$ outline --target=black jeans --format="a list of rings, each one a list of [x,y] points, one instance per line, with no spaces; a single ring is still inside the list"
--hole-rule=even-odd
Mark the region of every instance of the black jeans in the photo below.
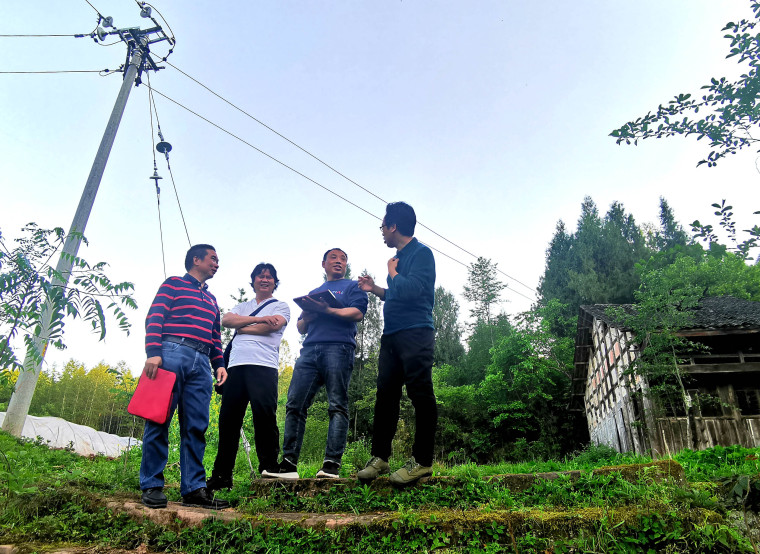
[[[278,372],[275,368],[253,365],[238,365],[228,369],[228,378],[224,385],[219,417],[219,445],[212,476],[231,479],[236,459],[240,436],[240,432],[248,403],[250,402],[254,429],[254,442],[259,463],[258,472],[265,470],[276,471],[278,467],[279,443],[279,432],[276,420]]]
[[[387,461],[391,455],[392,441],[397,429],[402,389],[404,385],[415,410],[415,435],[412,453],[417,462],[425,466],[431,466],[433,461],[434,443],[437,421],[437,406],[433,389],[432,376],[435,331],[431,328],[413,328],[382,336],[379,355],[376,402],[374,416],[372,454]]]

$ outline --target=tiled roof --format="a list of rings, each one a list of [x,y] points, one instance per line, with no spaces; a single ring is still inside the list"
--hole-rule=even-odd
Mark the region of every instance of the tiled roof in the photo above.
[[[747,328],[760,327],[760,302],[740,299],[730,296],[702,298],[697,308],[692,311],[694,319],[689,328],[696,329]],[[619,322],[607,315],[607,309],[614,307],[622,308],[628,314],[634,313],[634,306],[630,304],[597,304],[581,306],[581,309],[593,317],[613,326],[620,326]]]
[[[695,317],[692,328],[725,328],[748,327],[760,327],[760,302],[739,299],[731,296],[705,298],[700,301],[698,308],[693,311]]]

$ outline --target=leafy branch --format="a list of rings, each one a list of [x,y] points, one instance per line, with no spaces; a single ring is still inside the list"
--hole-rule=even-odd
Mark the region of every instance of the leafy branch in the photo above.
[[[60,349],[66,348],[63,339],[65,317],[81,318],[91,324],[93,331],[99,333],[99,340],[104,339],[106,332],[105,312],[110,311],[122,331],[129,333],[130,326],[124,308],[136,309],[136,304],[131,294],[134,288],[130,282],[113,283],[105,273],[106,265],[103,261],[92,266],[82,258],[65,254],[60,255],[72,264],[68,286],[61,286],[67,279],[51,265],[52,260],[62,249],[68,237],[62,228],[41,229],[32,222],[22,229],[23,236],[15,240],[16,247],[11,249],[0,232],[0,368],[13,369],[22,367],[12,346],[12,340],[22,338],[27,355],[38,364],[41,360],[46,346],[50,344]],[[50,320],[48,336],[41,336],[46,317]],[[110,301],[104,309],[101,299]],[[81,233],[76,235],[87,243]]]
[[[752,249],[760,245],[760,226],[756,225],[750,229],[745,229],[744,232],[749,234],[751,237],[740,242],[737,236],[736,224],[733,220],[733,206],[727,205],[724,198],[719,205],[717,202],[711,205],[718,210],[713,213],[720,218],[719,224],[726,232],[733,246],[728,249],[732,251],[744,260],[749,260]],[[718,245],[720,240],[712,225],[702,225],[699,220],[695,220],[691,225],[694,239],[700,239],[707,243],[712,249],[714,245]],[[755,211],[752,215],[759,215],[760,211]]]
[[[665,105],[659,105],[655,113],[650,112],[645,115],[627,123],[609,134],[616,139],[617,144],[637,144],[640,139],[668,137],[678,135],[697,135],[697,140],[708,139],[711,150],[706,158],[698,162],[697,166],[707,163],[708,167],[715,166],[719,160],[759,141],[751,132],[760,121],[760,104],[757,99],[760,92],[760,76],[757,71],[760,60],[760,34],[752,34],[759,21],[742,20],[738,23],[728,22],[721,31],[729,31],[724,37],[731,41],[728,58],[737,57],[740,64],[746,62],[750,69],[733,83],[724,78],[712,78],[710,84],[700,87],[707,92],[699,100],[690,94],[678,94]],[[751,6],[756,19],[760,20],[760,2],[752,1]],[[700,118],[696,116],[700,111],[708,113]]]

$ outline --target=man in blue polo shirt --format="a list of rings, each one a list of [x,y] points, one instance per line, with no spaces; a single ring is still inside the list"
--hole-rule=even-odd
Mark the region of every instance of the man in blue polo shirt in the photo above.
[[[288,393],[284,431],[283,456],[278,477],[285,479],[298,479],[297,464],[302,445],[308,409],[322,386],[326,387],[329,415],[328,434],[323,465],[317,474],[317,478],[338,478],[348,430],[348,390],[354,362],[356,323],[362,320],[367,309],[368,299],[366,292],[359,289],[357,282],[345,278],[347,267],[347,254],[339,248],[332,248],[324,254],[322,264],[326,277],[326,282],[312,291],[308,295],[330,290],[343,307],[330,307],[327,302],[306,298],[302,303],[303,311],[297,320],[297,328],[301,334],[307,335],[294,369]]]
[[[182,277],[169,277],[160,287],[146,317],[146,347],[147,359],[142,373],[149,379],[155,379],[159,367],[177,374],[175,382],[169,416],[163,425],[147,421],[144,428],[140,474],[140,484],[143,504],[150,508],[163,508],[167,506],[167,498],[163,491],[164,483],[164,469],[168,460],[169,428],[174,411],[178,410],[180,434],[180,459],[181,481],[180,491],[184,505],[216,509],[229,507],[227,501],[215,499],[207,490],[204,465],[205,435],[209,422],[209,407],[212,389],[212,365],[216,373],[217,383],[223,384],[227,377],[223,362],[220,335],[220,312],[215,298],[209,291],[205,282],[214,276],[219,267],[217,254],[211,245],[201,244],[190,247],[186,255],[185,266],[187,273]]]
[[[372,457],[364,469],[358,472],[358,479],[366,482],[388,473],[392,442],[397,428],[402,390],[404,385],[415,410],[415,434],[411,460],[389,477],[394,485],[406,485],[432,474],[433,451],[437,420],[437,409],[432,380],[432,372],[435,332],[432,315],[435,285],[435,263],[432,251],[413,237],[417,219],[412,207],[402,202],[387,204],[384,218],[380,227],[386,246],[397,249],[396,255],[388,261],[387,289],[376,285],[370,275],[359,276],[359,285],[362,290],[373,293],[384,301],[384,327],[379,354],[377,388],[373,428]]]

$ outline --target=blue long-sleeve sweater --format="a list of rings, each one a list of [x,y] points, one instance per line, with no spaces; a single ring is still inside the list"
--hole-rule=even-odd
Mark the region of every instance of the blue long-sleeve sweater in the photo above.
[[[397,267],[398,275],[391,280],[390,274],[387,279],[388,287],[385,294],[383,311],[384,317],[384,334],[391,334],[406,329],[424,327],[434,328],[432,313],[434,303],[435,287],[435,261],[431,250],[414,238],[396,254],[399,260]]]

